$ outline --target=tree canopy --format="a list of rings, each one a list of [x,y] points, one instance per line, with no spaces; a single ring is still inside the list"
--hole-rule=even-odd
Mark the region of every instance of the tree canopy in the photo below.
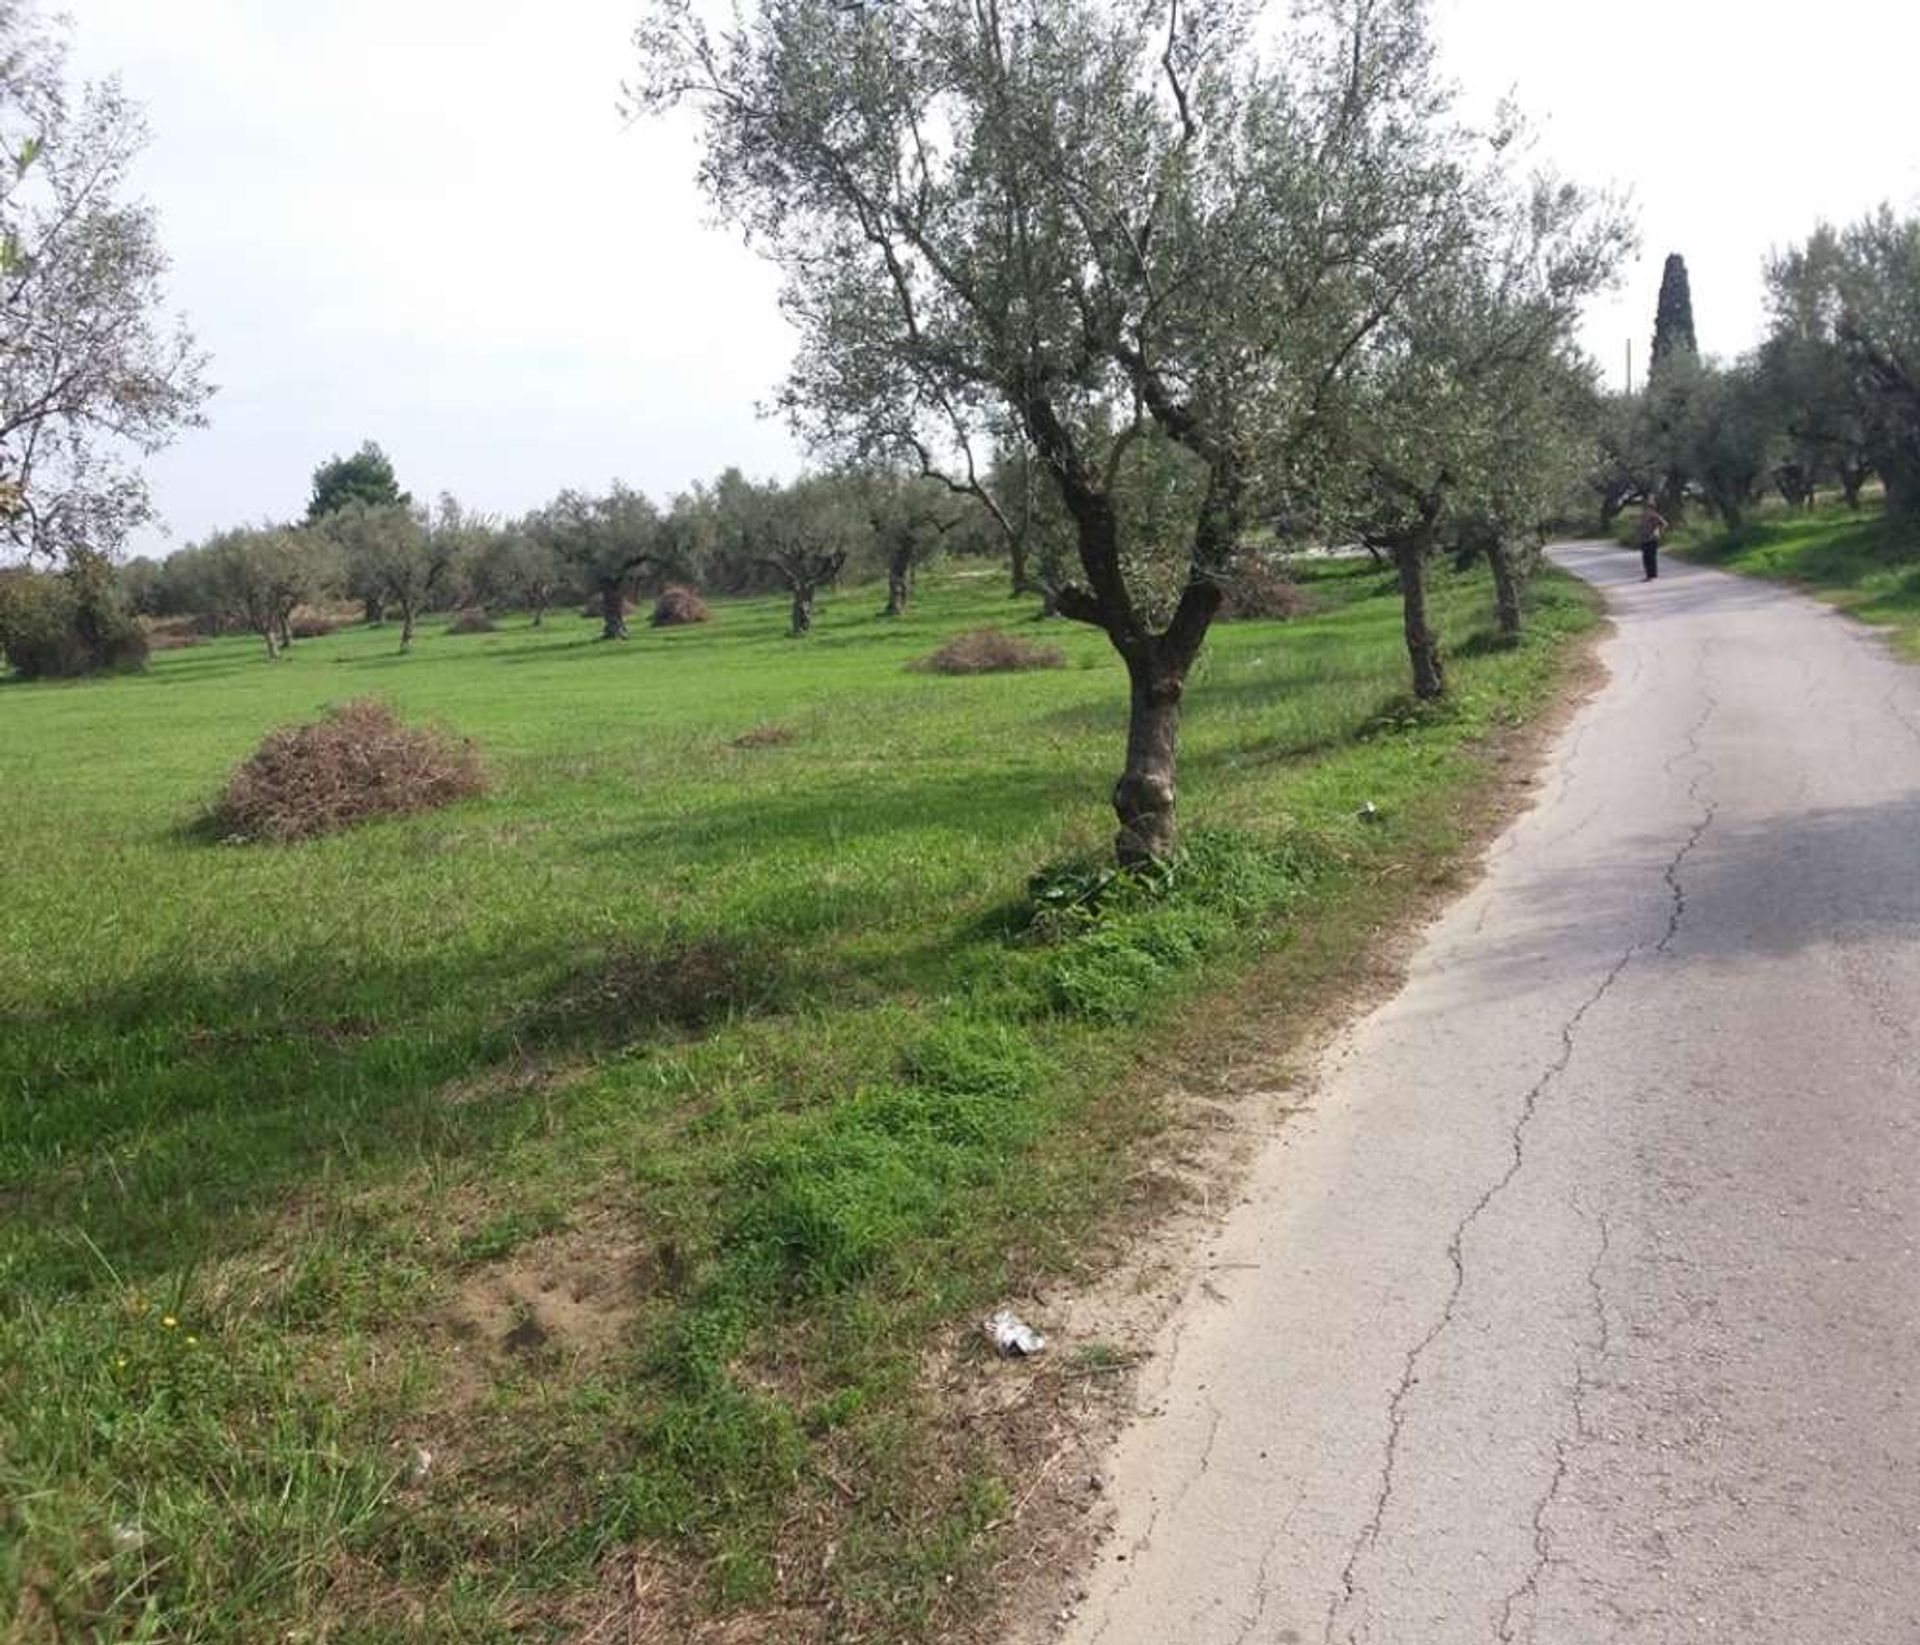
[[[1697,359],[1699,353],[1695,329],[1689,277],[1683,256],[1674,252],[1666,257],[1656,307],[1655,327],[1651,345],[1648,377],[1650,382],[1670,360],[1678,358]]]
[[[827,452],[900,458],[1007,515],[982,477],[991,449],[1005,437],[1029,444],[1073,526],[1077,571],[1057,592],[1061,613],[1102,627],[1128,667],[1132,708],[1127,767],[1114,794],[1123,860],[1161,858],[1173,848],[1174,760],[1180,700],[1245,527],[1316,461],[1322,407],[1385,321],[1473,241],[1478,184],[1501,166],[1498,148],[1452,119],[1419,0],[1323,0],[1298,11],[1275,44],[1257,7],[1067,0],[903,0],[871,8],[823,0],[763,0],[717,32],[690,0],[654,0],[641,27],[637,109],[695,102],[706,120],[701,177],[713,200],[777,262],[801,344],[781,399],[801,434]]]
[[[153,454],[203,419],[205,358],[184,321],[164,319],[163,277],[168,267],[151,207],[126,197],[129,169],[148,138],[141,113],[113,80],[68,91],[64,32],[42,21],[31,0],[0,0],[0,335],[0,532],[18,549],[43,558],[112,553],[154,513],[136,458]]]
[[[411,496],[399,489],[391,461],[377,443],[369,440],[350,456],[335,456],[315,469],[305,518],[310,525],[355,502],[373,508],[411,505]]]

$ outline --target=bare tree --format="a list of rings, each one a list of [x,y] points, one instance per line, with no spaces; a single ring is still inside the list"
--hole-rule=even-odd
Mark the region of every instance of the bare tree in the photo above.
[[[117,550],[129,531],[153,517],[145,480],[127,457],[151,455],[203,420],[205,357],[182,321],[167,327],[160,319],[166,262],[150,207],[124,199],[130,165],[147,140],[142,116],[114,81],[86,87],[74,98],[64,85],[66,41],[41,21],[31,0],[0,0],[0,328],[0,533],[29,554],[50,557]]]
[[[762,0],[717,34],[690,0],[653,0],[637,36],[643,68],[631,101],[642,110],[693,100],[706,115],[702,178],[712,198],[779,263],[801,346],[781,398],[801,433],[824,450],[893,454],[1004,514],[982,474],[984,454],[1009,433],[1031,447],[1073,526],[1078,575],[1056,595],[1060,613],[1103,629],[1127,667],[1131,705],[1125,766],[1114,792],[1117,857],[1129,864],[1167,857],[1174,848],[1175,766],[1181,700],[1243,530],[1311,448],[1313,405],[1371,334],[1456,249],[1458,180],[1474,162],[1469,138],[1449,123],[1419,0],[1324,0],[1299,13],[1276,45],[1256,6],[1122,5],[1116,0],[897,0],[880,7],[821,0]],[[1180,526],[1135,513],[1146,466],[1179,476]]]

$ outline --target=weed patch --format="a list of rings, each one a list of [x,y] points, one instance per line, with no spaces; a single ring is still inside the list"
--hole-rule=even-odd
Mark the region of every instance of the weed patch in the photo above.
[[[735,1017],[769,1008],[777,999],[782,978],[766,954],[728,940],[704,937],[684,940],[665,939],[651,944],[619,941],[576,966],[523,1022],[523,1033],[532,1040],[585,1040],[613,1044],[629,1043],[662,1026],[697,1031]]]
[[[794,727],[776,723],[766,723],[752,728],[731,740],[731,746],[742,749],[752,749],[788,746],[799,740],[799,733]]]

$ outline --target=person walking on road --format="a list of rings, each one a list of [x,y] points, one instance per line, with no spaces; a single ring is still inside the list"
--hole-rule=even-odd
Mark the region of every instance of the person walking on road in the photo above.
[[[1658,554],[1661,536],[1669,523],[1658,513],[1658,496],[1650,496],[1647,500],[1639,521],[1639,539],[1644,571],[1644,580],[1654,580],[1658,575]]]

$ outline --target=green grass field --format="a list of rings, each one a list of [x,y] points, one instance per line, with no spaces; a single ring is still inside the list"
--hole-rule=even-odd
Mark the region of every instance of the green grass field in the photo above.
[[[1806,513],[1775,510],[1731,534],[1703,522],[1677,534],[1673,546],[1686,557],[1741,573],[1789,583],[1838,605],[1861,620],[1895,629],[1894,643],[1903,655],[1920,660],[1920,525],[1887,520],[1877,502],[1856,513],[1831,502]]]
[[[1348,563],[1311,569],[1317,616],[1215,629],[1189,697],[1181,776],[1188,858],[1163,882],[1112,890],[1096,918],[1034,917],[1030,875],[1083,887],[1108,849],[1125,680],[1101,635],[1051,624],[1071,666],[1022,676],[939,678],[905,666],[959,628],[1025,617],[985,573],[930,579],[907,620],[882,622],[873,590],[833,594],[811,640],[789,642],[778,600],[719,602],[712,624],[603,646],[576,615],[459,638],[430,627],[405,659],[387,629],[303,642],[275,666],[238,638],[159,656],[146,677],[0,689],[0,776],[9,809],[0,969],[0,1639],[471,1641],[566,1636],[602,1614],[609,1558],[639,1544],[708,1608],[797,1618],[767,1638],[908,1639],[966,1610],[1010,1489],[999,1462],[946,1445],[922,1375],[927,1343],[1001,1297],[1071,1268],[1081,1240],[1111,1223],[1130,1163],[1162,1118],[1154,1093],[1126,1077],[1146,1053],[1179,1055],[1196,1009],[1294,944],[1349,963],[1407,887],[1461,849],[1486,737],[1549,703],[1593,604],[1557,573],[1542,573],[1528,644],[1492,645],[1485,580],[1438,571],[1436,612],[1455,653],[1452,706],[1413,713],[1390,575]],[[220,845],[195,825],[226,773],[271,728],[368,692],[477,740],[495,782],[486,798],[293,847]]]

